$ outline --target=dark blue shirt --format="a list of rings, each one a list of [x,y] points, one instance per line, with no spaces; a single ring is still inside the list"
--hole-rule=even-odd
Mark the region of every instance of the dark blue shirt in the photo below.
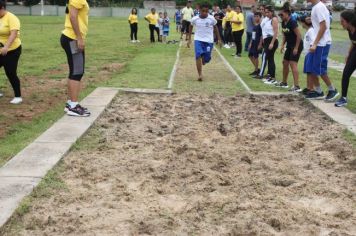
[[[262,36],[262,29],[260,24],[253,26],[252,37],[252,45],[250,46],[255,47],[257,48],[260,42],[260,40]]]

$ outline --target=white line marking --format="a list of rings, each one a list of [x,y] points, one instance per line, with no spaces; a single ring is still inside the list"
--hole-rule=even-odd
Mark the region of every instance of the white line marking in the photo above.
[[[218,49],[215,48],[218,53],[220,57],[223,61],[226,66],[227,66],[230,71],[243,86],[248,93],[251,93],[252,90],[249,87],[237,73],[225,58]]]
[[[174,66],[170,75],[168,87],[169,90],[172,90],[175,76],[176,74],[177,69],[180,57],[180,52],[182,44],[182,40],[179,45],[179,47],[177,53],[176,60]]]

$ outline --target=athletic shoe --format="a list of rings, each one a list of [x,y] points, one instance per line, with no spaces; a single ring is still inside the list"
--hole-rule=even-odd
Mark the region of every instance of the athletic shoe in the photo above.
[[[18,104],[22,103],[23,99],[20,97],[16,97],[14,98],[9,102],[12,104]]]
[[[224,48],[228,49],[232,48],[227,44],[226,45],[225,43]]]
[[[265,82],[264,83],[268,85],[273,85],[279,82],[273,78],[271,78]]]
[[[310,91],[306,96],[307,99],[314,100],[319,100],[324,99],[324,92],[319,93],[315,91]]]
[[[261,76],[263,82],[265,82],[271,79],[271,77],[268,73],[266,76]]]
[[[301,93],[304,95],[306,95],[312,90],[307,89],[309,88],[304,88]]]
[[[3,97],[3,93],[0,92],[0,97]]]
[[[136,41],[135,40],[131,40],[131,43],[135,43]]]
[[[138,40],[136,40],[136,43],[140,43],[140,41]]]
[[[65,112],[67,113],[69,111],[70,107],[71,107],[69,103],[67,102],[65,106],[64,111]],[[88,112],[88,109],[84,107],[83,108],[80,104],[79,106],[83,109],[84,109],[85,112]]]
[[[283,88],[289,88],[288,84],[283,82],[279,82],[275,84],[276,87]]]
[[[336,89],[334,90],[329,90],[329,91],[325,99],[325,101],[330,102],[336,101],[335,100],[339,95],[338,91]]]
[[[346,97],[342,97],[336,101],[335,106],[338,107],[342,107],[347,105],[347,98]]]
[[[67,111],[67,115],[72,116],[82,117],[86,117],[90,116],[90,112],[86,110],[78,104],[77,106],[73,108],[69,108],[68,113]]]
[[[235,56],[240,57],[241,57],[241,54],[238,54]]]
[[[293,86],[292,88],[287,91],[291,92],[295,92],[298,93],[302,91],[302,89],[298,86]]]

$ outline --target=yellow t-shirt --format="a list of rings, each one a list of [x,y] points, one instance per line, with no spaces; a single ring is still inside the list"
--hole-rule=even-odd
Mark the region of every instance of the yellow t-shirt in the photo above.
[[[225,21],[229,22],[230,21],[231,21],[236,13],[235,11],[229,11],[231,12],[227,12],[225,17]]]
[[[1,18],[0,19],[0,41],[4,46],[8,40],[12,30],[17,30],[18,32],[17,36],[13,43],[10,45],[9,50],[10,51],[17,49],[21,44],[21,41],[19,37],[20,26],[20,22],[18,18],[13,14],[9,12],[5,12],[7,13]]]
[[[151,13],[145,16],[147,17],[144,18],[148,19],[149,23],[149,24],[153,25],[157,25],[158,23],[158,19],[159,17],[157,13],[153,14]]]
[[[233,21],[237,21],[241,22],[240,24],[234,23],[232,23],[232,30],[233,32],[238,31],[240,31],[244,29],[244,17],[242,13],[235,13],[232,19]]]
[[[137,23],[138,23],[138,19],[137,15],[133,14],[130,14],[130,15],[128,19],[130,23],[130,24]]]
[[[82,37],[85,38],[88,32],[88,24],[89,6],[86,0],[69,0],[68,8],[70,6],[71,6],[77,9],[78,9],[78,19],[79,27]],[[73,29],[70,19],[69,14],[66,14],[65,23],[65,28],[63,32],[62,33],[66,36],[72,39],[77,39],[76,35]],[[70,7],[69,10],[70,12]]]
[[[181,12],[183,16],[183,20],[191,22],[189,21],[191,21],[194,14],[194,12],[193,8],[189,7],[191,8],[186,7],[184,8],[183,8]]]

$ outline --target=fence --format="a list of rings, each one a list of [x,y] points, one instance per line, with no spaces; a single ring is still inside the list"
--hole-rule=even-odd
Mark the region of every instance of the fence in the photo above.
[[[90,16],[101,17],[128,17],[131,11],[131,8],[107,7],[94,7],[90,9]],[[23,15],[38,16],[42,15],[42,9],[41,5],[36,5],[31,7],[19,6],[11,6],[11,5],[6,8],[11,12],[17,15]],[[43,5],[43,15],[48,16],[61,16],[65,15],[65,6],[49,5]],[[144,17],[151,11],[148,9],[138,9],[138,17]],[[167,11],[169,16],[173,18],[176,9],[157,9],[157,12],[163,11],[161,12]]]

